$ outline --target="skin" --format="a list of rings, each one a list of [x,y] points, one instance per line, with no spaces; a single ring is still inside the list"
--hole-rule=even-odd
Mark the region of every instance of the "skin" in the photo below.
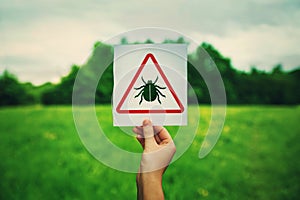
[[[138,197],[139,200],[149,200],[153,199],[157,200],[164,199],[164,195],[162,187],[162,179],[163,175],[166,170],[176,151],[176,148],[172,139],[170,135],[166,129],[160,126],[152,126],[151,120],[144,120],[142,126],[135,127],[133,130],[137,135],[136,137],[139,142],[143,148],[143,153],[140,165],[140,168],[136,178]]]

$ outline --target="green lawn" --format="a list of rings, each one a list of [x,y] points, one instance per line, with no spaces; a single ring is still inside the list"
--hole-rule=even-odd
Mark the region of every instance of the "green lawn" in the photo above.
[[[164,177],[164,187],[166,199],[261,199],[300,199],[300,146],[297,142],[300,142],[300,107],[248,106],[228,106],[227,111],[227,116],[224,128],[219,141],[211,153],[203,159],[198,159],[198,153],[210,118],[208,106],[200,106],[201,114],[200,128],[193,143],[186,153],[169,167]],[[74,126],[71,107],[46,107],[37,106],[33,107],[0,108],[0,199],[126,199],[136,199],[135,174],[120,172],[105,166],[93,158],[81,143]],[[117,145],[125,149],[133,151],[142,151],[133,137],[123,133],[117,128],[112,128],[111,111],[110,106],[97,106],[98,120],[105,120],[106,129],[110,132],[105,134]],[[190,115],[189,122],[193,121],[193,113],[198,110],[190,106],[189,111]],[[168,127],[173,136],[178,127]]]

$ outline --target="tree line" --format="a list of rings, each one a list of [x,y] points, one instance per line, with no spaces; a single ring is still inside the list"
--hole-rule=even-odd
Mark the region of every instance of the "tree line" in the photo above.
[[[300,91],[298,82],[300,79],[300,66],[293,71],[287,72],[283,71],[282,65],[278,64],[270,72],[261,71],[254,67],[248,72],[239,71],[233,67],[229,58],[225,57],[216,49],[211,45],[207,43],[203,43],[193,53],[188,55],[188,80],[191,86],[189,90],[193,89],[197,97],[199,103],[210,104],[210,97],[207,86],[202,77],[196,69],[195,64],[203,66],[204,70],[210,71],[211,64],[208,64],[207,59],[204,54],[208,53],[210,57],[214,62],[222,77],[225,87],[228,104],[285,104],[294,105],[300,103]],[[5,70],[0,76],[0,106],[13,105],[40,104],[48,105],[57,104],[71,104],[74,83],[79,70],[82,78],[75,83],[78,85],[76,94],[80,95],[81,103],[86,104],[93,103],[93,101],[98,104],[110,104],[113,88],[113,46],[100,42],[95,42],[92,54],[86,63],[83,66],[73,65],[67,75],[61,78],[60,82],[56,84],[50,83],[46,83],[40,86],[35,86],[30,83],[21,83],[16,76]],[[99,77],[94,72],[102,67],[103,73],[95,89],[89,85],[91,80],[97,81]],[[182,37],[177,40],[167,40],[163,43],[186,43]],[[122,44],[129,44],[125,37],[121,41]],[[150,39],[143,43],[153,43]],[[191,97],[192,93],[189,91],[187,96]],[[192,101],[189,97],[190,103],[197,103]]]

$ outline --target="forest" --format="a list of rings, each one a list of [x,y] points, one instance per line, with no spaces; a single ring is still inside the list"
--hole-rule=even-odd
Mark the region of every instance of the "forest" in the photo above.
[[[206,61],[203,57],[203,51],[209,54],[210,58],[214,61],[222,77],[226,92],[227,104],[261,104],[294,105],[300,103],[300,91],[298,82],[300,79],[300,66],[295,66],[294,70],[288,72],[283,70],[283,66],[280,64],[275,65],[271,71],[265,71],[259,70],[256,66],[252,66],[250,72],[238,71],[232,64],[230,58],[223,55],[209,43],[202,43],[194,52],[188,55],[188,81],[195,93],[200,104],[210,104],[210,96],[206,84],[201,76],[194,67],[194,63],[201,65],[206,71]],[[70,66],[70,72],[65,76],[61,78],[60,82],[55,84],[48,82],[40,86],[36,86],[29,82],[24,83],[19,81],[18,77],[6,70],[0,76],[0,106],[24,105],[41,104],[47,105],[60,104],[65,105],[72,104],[72,96],[74,83],[78,72],[82,68],[88,69],[84,75],[85,78],[79,83],[82,88],[79,93],[83,98],[82,104],[87,104],[94,103],[89,100],[89,80],[100,79],[93,72],[94,68],[102,67],[104,71],[97,87],[94,100],[96,104],[110,104],[113,88],[113,46],[98,41],[94,44],[92,54],[83,66],[76,65]],[[177,40],[165,40],[164,43],[186,43],[182,37]],[[126,38],[122,38],[121,44],[128,44]],[[189,104],[197,103],[195,102],[189,98]],[[149,38],[145,43],[153,43]],[[108,59],[112,62],[107,63]],[[190,91],[187,96],[190,97]]]

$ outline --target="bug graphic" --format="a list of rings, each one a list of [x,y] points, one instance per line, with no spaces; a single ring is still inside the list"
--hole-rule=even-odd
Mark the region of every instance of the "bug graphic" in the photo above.
[[[158,79],[158,76],[156,79],[152,84],[152,80],[148,80],[147,84],[143,78],[142,76],[141,78],[143,82],[145,84],[137,88],[133,88],[136,90],[140,90],[140,91],[134,98],[141,96],[141,101],[140,99],[139,105],[142,103],[143,99],[143,97],[146,101],[151,102],[155,100],[157,97],[158,102],[161,104],[160,98],[159,97],[161,96],[166,97],[164,94],[163,95],[159,89],[166,89],[166,87],[162,87],[157,85],[155,85]]]

